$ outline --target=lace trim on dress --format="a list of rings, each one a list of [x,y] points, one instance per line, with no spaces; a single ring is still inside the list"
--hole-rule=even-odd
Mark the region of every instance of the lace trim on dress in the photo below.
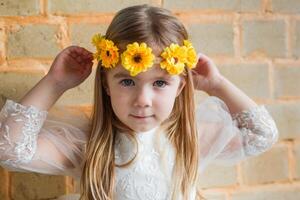
[[[27,163],[31,161],[36,150],[37,144],[37,137],[40,130],[43,124],[46,119],[48,112],[46,111],[42,111],[32,105],[28,106],[23,105],[8,99],[2,109],[0,116],[7,118],[1,125],[0,121],[0,138],[1,136],[0,151],[6,152],[3,154],[12,155],[9,159],[3,161],[2,160],[3,164],[15,166],[19,163]],[[14,135],[11,135],[10,130],[10,126],[9,124],[13,122],[18,123],[24,123],[21,127],[21,134],[14,133]],[[7,122],[10,121],[10,123]]]
[[[240,129],[243,136],[243,142],[245,149],[246,155],[257,155],[269,149],[278,139],[278,131],[276,125],[274,121],[266,109],[264,105],[259,105],[232,115],[232,117],[234,122]]]

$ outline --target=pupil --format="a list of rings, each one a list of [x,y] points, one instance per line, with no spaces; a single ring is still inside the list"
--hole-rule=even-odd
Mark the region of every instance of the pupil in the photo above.
[[[130,85],[131,81],[132,80],[125,80],[125,85]]]

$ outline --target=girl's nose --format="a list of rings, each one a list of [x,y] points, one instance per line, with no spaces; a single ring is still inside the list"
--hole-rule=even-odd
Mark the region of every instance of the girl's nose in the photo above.
[[[152,96],[151,91],[146,88],[140,88],[136,93],[134,101],[134,106],[143,107],[147,107],[152,106]]]

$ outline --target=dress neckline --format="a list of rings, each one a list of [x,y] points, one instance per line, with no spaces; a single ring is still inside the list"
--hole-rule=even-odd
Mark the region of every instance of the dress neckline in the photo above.
[[[139,132],[136,133],[136,137],[142,140],[145,139],[149,139],[153,137],[157,131],[159,127],[158,125],[157,127],[155,127],[147,131]]]

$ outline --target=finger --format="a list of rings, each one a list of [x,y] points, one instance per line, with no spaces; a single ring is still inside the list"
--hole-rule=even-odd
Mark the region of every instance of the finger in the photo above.
[[[83,56],[85,58],[92,58],[93,57],[93,53],[85,49],[83,49],[82,57]]]
[[[197,55],[197,60],[199,60],[202,56],[203,54],[199,52]]]
[[[84,59],[92,59],[93,58],[93,54],[91,53],[87,53],[84,57]]]
[[[87,61],[92,60],[93,56],[89,54],[91,53],[87,52],[80,54],[74,52],[70,54],[72,55],[71,56],[78,62]]]
[[[89,69],[92,68],[93,64],[93,62],[85,62],[84,65],[85,69]]]
[[[192,74],[193,75],[198,75],[197,71],[193,69],[191,70]]]
[[[87,56],[89,53],[88,51],[83,50],[83,56]]]
[[[88,55],[92,53],[86,49],[82,47],[78,47],[76,50],[77,53],[81,55],[87,56]]]
[[[75,48],[70,48],[69,50],[68,48],[67,54],[71,56],[72,58],[76,60],[76,58],[78,55],[77,51],[75,51]]]
[[[84,63],[85,62],[92,62],[93,61],[93,57],[89,55],[85,56],[83,58]]]
[[[203,75],[199,73],[199,72],[194,70],[193,72],[192,70],[192,78],[194,79],[203,78]]]
[[[82,47],[76,46],[78,47],[76,47],[73,49],[75,53],[76,52],[78,54],[83,54],[84,50]]]
[[[82,47],[76,46],[71,46],[69,50],[70,50],[70,52],[73,57],[82,56],[89,55],[87,54],[91,53]]]
[[[76,59],[78,55],[74,52],[72,52],[69,54],[73,57],[72,58]]]
[[[87,62],[83,64],[83,69],[84,73],[90,73],[90,72],[92,69],[93,63],[91,62]]]
[[[93,60],[94,60],[94,54],[93,53],[88,56]]]
[[[87,61],[91,61],[95,58],[93,58],[93,53],[92,53],[88,51],[84,51],[80,54],[76,54],[76,57],[80,57],[82,60]]]
[[[197,63],[196,66],[196,67],[200,67],[201,66],[207,62],[208,61],[202,58],[200,58]]]
[[[200,51],[197,55],[198,60],[202,58],[208,58],[208,56],[201,52]]]
[[[78,56],[75,58],[77,62],[81,64],[84,60],[79,56]]]

